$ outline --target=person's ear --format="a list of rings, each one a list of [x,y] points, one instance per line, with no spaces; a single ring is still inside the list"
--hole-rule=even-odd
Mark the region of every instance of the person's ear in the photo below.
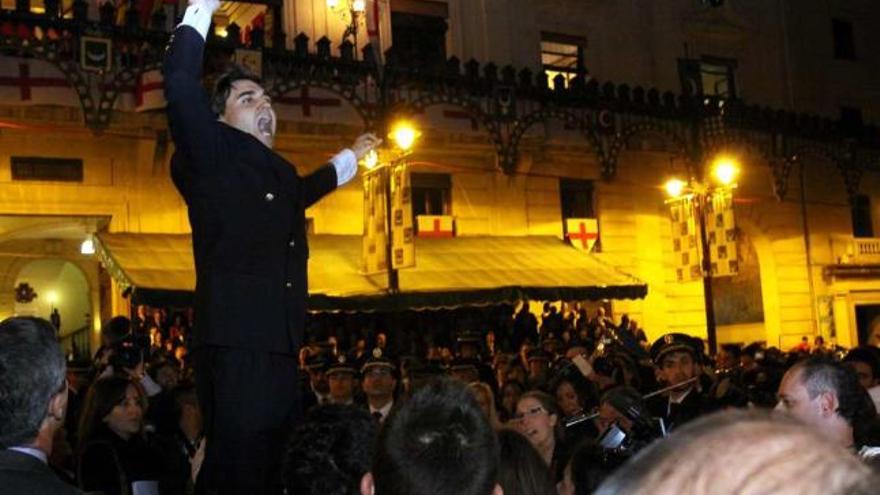
[[[496,484],[493,490],[493,495],[502,495],[504,494],[503,489],[499,484]]]
[[[837,397],[833,394],[829,392],[824,392],[818,397],[819,401],[820,411],[824,417],[830,416],[836,414],[838,407],[838,402]]]
[[[54,395],[50,400],[47,412],[47,416],[55,421],[63,423],[65,418],[65,414],[68,402],[68,395],[66,390]]]
[[[360,483],[360,491],[361,495],[375,495],[375,487],[373,478],[371,472],[367,472],[362,476]]]

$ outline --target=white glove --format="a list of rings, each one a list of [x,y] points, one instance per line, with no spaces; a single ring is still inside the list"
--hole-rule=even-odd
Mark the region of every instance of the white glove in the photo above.
[[[213,13],[218,9],[220,4],[219,0],[192,0],[186,10],[183,18],[181,24],[190,26],[195,29],[206,39],[212,21]]]

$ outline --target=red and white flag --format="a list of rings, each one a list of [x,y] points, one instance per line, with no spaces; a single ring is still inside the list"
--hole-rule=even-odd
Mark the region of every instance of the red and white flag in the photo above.
[[[573,246],[588,252],[592,250],[599,236],[598,227],[598,220],[594,218],[570,218],[566,220],[566,236]]]
[[[142,73],[139,75],[135,89],[135,110],[139,112],[165,108],[166,102],[164,95],[164,80],[161,71],[157,69],[153,69]]]
[[[454,237],[454,217],[450,215],[417,215],[418,233],[418,237],[425,238],[449,238]]]
[[[372,49],[373,61],[376,65],[380,74],[384,66],[381,34],[382,12],[387,5],[387,0],[367,0],[366,5],[366,23],[368,39]]]
[[[16,105],[50,105],[80,107],[80,98],[60,69],[46,61],[13,57],[0,57],[0,100],[7,104]]]

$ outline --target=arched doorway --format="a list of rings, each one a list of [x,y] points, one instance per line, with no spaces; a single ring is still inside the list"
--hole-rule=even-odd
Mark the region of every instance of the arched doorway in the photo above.
[[[715,312],[719,343],[732,342],[747,344],[751,342],[767,340],[767,335],[765,325],[764,302],[761,279],[761,267],[755,246],[750,236],[741,227],[738,231],[739,270],[736,275],[712,279]]]

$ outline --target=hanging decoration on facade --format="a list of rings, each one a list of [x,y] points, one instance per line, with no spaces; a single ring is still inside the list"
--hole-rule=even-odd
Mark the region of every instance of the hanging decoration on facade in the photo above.
[[[598,223],[598,219],[594,218],[568,218],[566,221],[566,232],[565,236],[573,246],[587,252],[591,252],[599,237]]]
[[[15,303],[26,304],[31,303],[34,299],[38,298],[38,295],[33,288],[26,282],[21,282],[15,289]]]
[[[84,36],[81,38],[80,53],[80,62],[83,69],[96,72],[106,72],[110,71],[112,64],[112,40],[105,38]]]
[[[694,203],[691,197],[686,196],[670,202],[671,223],[672,229],[671,235],[673,244],[674,267],[677,281],[686,282],[702,279],[701,261],[699,256],[698,239],[698,233],[695,218]]]
[[[712,194],[711,200],[706,202],[706,230],[709,248],[712,277],[720,277],[736,275],[739,270],[739,261],[733,203],[731,189],[720,189]]]

